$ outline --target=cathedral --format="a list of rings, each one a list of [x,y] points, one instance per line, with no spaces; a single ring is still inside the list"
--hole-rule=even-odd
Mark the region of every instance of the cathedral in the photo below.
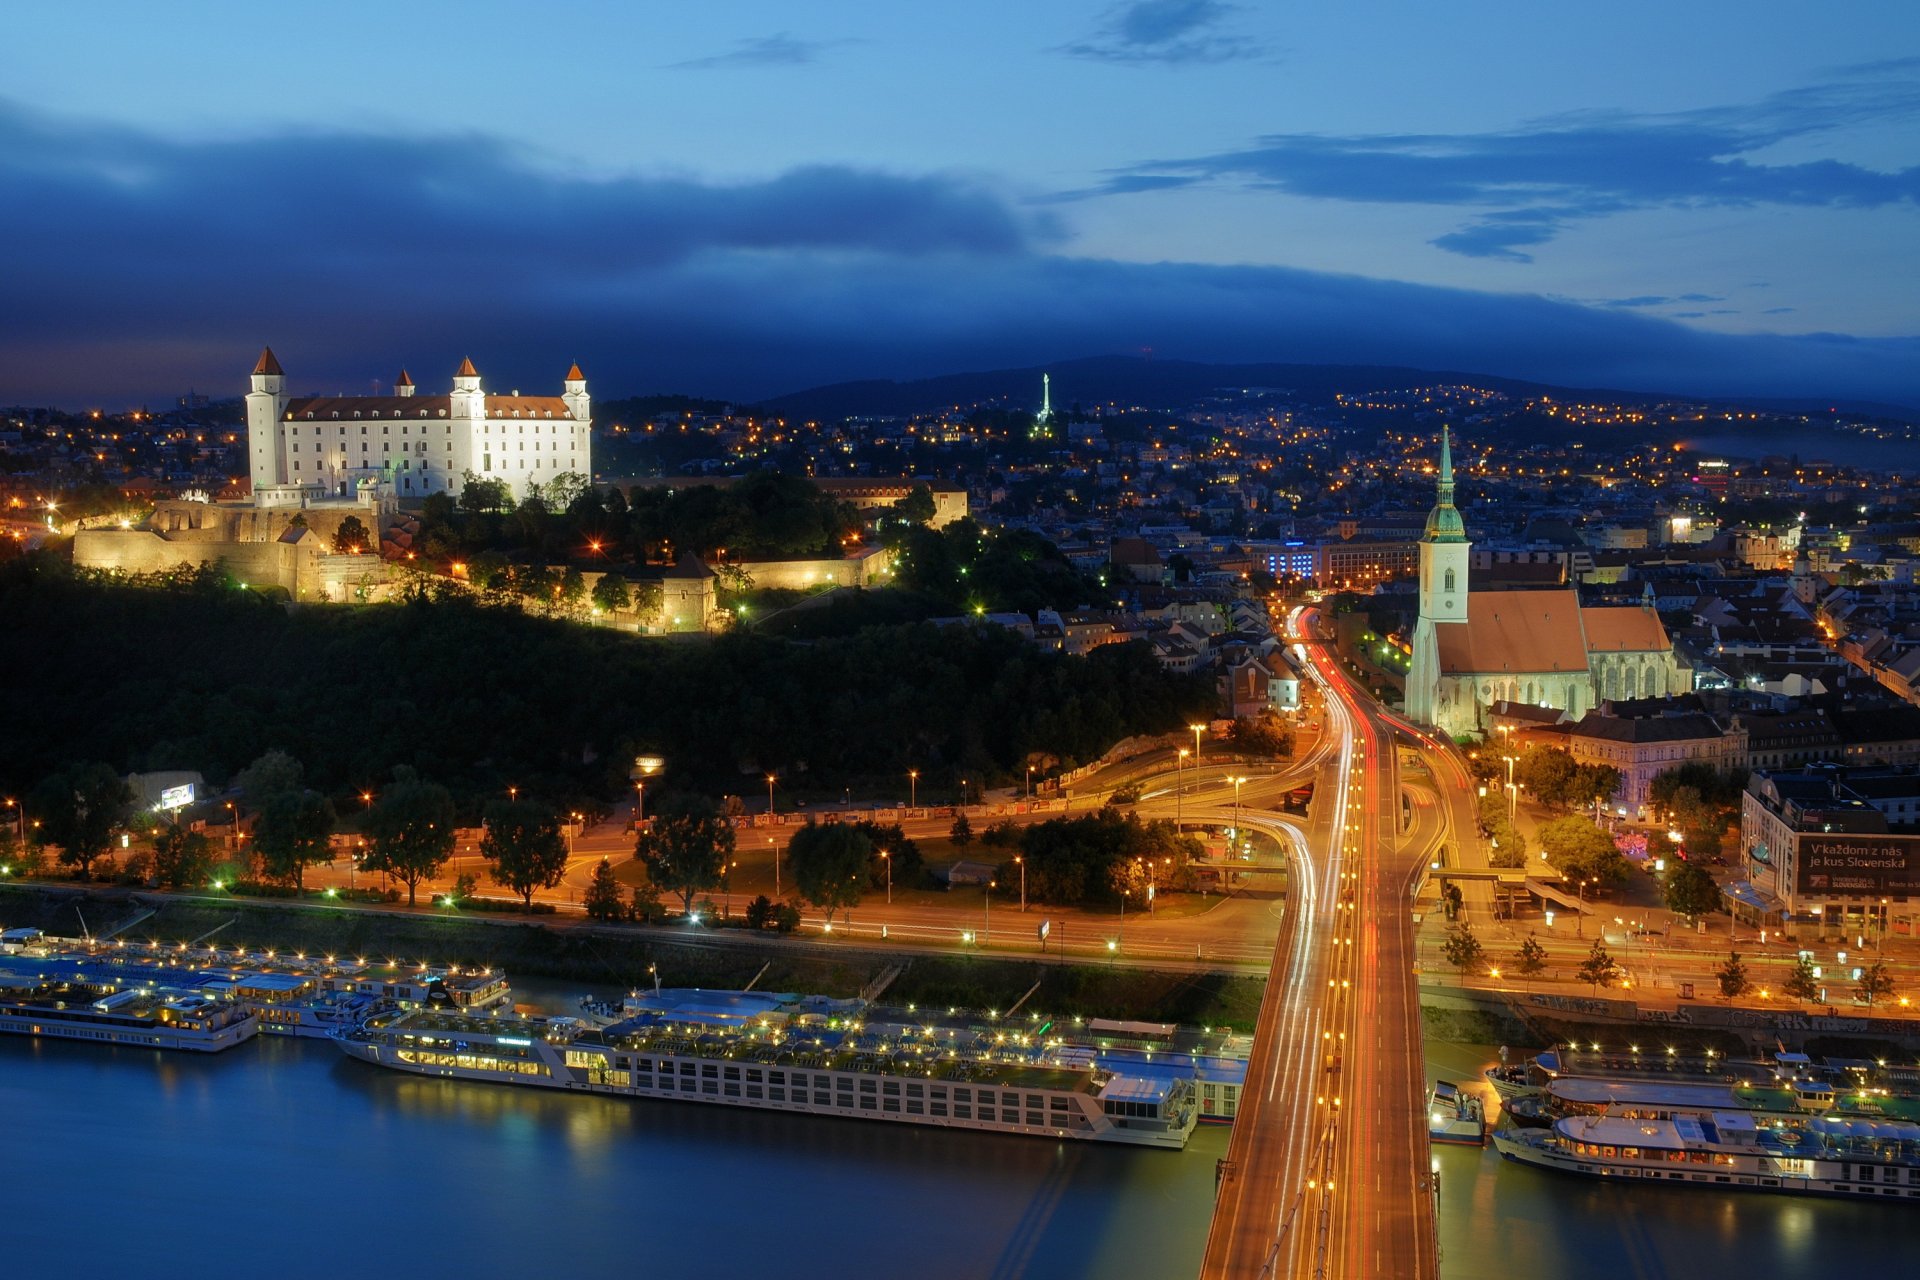
[[[420,395],[403,369],[388,396],[290,397],[285,373],[271,349],[264,349],[255,365],[246,401],[253,498],[260,507],[280,507],[359,498],[362,486],[381,487],[404,503],[435,493],[460,494],[466,474],[505,483],[516,500],[564,475],[591,478],[591,404],[584,375],[576,363],[566,373],[561,396],[487,393],[471,360],[462,360],[448,394]]]
[[[1408,717],[1457,737],[1484,734],[1489,710],[1495,702],[1508,701],[1555,708],[1576,719],[1605,700],[1666,697],[1690,691],[1693,677],[1679,664],[1657,613],[1645,607],[1582,607],[1576,589],[1472,591],[1468,578],[1471,544],[1455,501],[1449,436],[1443,428],[1437,497],[1418,547],[1418,617],[1413,635],[1405,704]]]

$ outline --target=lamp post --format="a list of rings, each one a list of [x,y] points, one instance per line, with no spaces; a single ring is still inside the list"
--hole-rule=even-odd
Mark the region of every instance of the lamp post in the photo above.
[[[15,816],[18,828],[18,838],[20,847],[24,850],[25,846],[25,830],[24,805],[9,797],[5,802],[6,806],[16,810]]]
[[[1026,797],[1029,802],[1032,797],[1032,782],[1033,766],[1029,763],[1026,767]]]
[[[230,812],[232,827],[232,833],[230,839],[231,846],[237,848],[239,835],[238,814],[236,806],[231,802],[225,802],[225,808]]]
[[[918,770],[909,770],[910,788],[910,803],[909,808],[910,812],[917,810],[917,784]]]
[[[635,780],[636,797],[635,816],[634,823],[636,832],[639,830],[644,820],[644,780]]]
[[[767,840],[772,852],[776,883],[776,899],[782,897],[781,882],[781,866],[780,849],[774,838],[770,835]]]
[[[991,893],[997,882],[989,880],[985,889],[984,902],[982,946],[990,946],[991,913]]]
[[[774,797],[773,793],[776,776],[770,773],[766,775],[767,791],[767,813],[770,818],[774,815]]]
[[[891,872],[890,851],[882,850],[881,855],[885,869],[886,903],[891,905]]]
[[[507,789],[509,793],[510,802],[517,802],[517,786],[509,786]]]
[[[1201,753],[1201,735],[1206,726],[1202,724],[1192,724],[1188,726],[1194,735],[1194,744],[1193,753],[1196,768],[1199,762]]]
[[[1582,878],[1577,884],[1577,899],[1580,905],[1576,915],[1577,936],[1584,937],[1584,889],[1591,880]]]
[[[1019,870],[1020,878],[1020,909],[1023,913],[1027,911],[1026,882],[1026,875],[1023,855],[1016,854],[1014,860]]]
[[[1248,779],[1244,776],[1236,776],[1231,779],[1235,788],[1235,826],[1237,832],[1241,825],[1241,787]]]

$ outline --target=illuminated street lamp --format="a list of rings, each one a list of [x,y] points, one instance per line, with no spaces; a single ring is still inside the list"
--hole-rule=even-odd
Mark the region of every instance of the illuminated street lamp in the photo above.
[[[891,872],[890,851],[883,850],[880,854],[882,858],[885,869],[886,903],[891,905]]]
[[[769,772],[765,777],[767,785],[767,812],[769,817],[774,816],[774,786],[777,776]]]
[[[1019,869],[1020,879],[1020,908],[1022,912],[1027,912],[1026,881],[1026,875],[1023,855],[1016,854],[1014,860]]]
[[[918,770],[909,770],[910,788],[910,803],[909,808],[910,812],[917,809],[917,784]]]
[[[1030,801],[1032,797],[1032,784],[1033,766],[1029,763],[1026,767],[1026,798]]]
[[[1199,762],[1201,751],[1201,735],[1205,728],[1204,724],[1192,724],[1188,726],[1194,735],[1194,744],[1193,752],[1196,768]]]

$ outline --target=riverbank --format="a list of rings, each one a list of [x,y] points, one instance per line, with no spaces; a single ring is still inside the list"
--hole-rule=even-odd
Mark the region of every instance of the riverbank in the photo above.
[[[737,989],[758,977],[757,988],[853,997],[894,965],[901,970],[884,991],[888,1002],[1004,1011],[1026,995],[1024,1008],[1057,1017],[1092,1016],[1251,1030],[1266,980],[1225,971],[1166,971],[966,956],[912,955],[732,931],[691,934],[685,930],[541,923],[441,914],[237,900],[212,902],[114,890],[79,891],[28,885],[0,885],[0,926],[34,926],[54,934],[100,933],[151,909],[124,937],[175,943],[203,940],[224,949],[237,946],[502,969],[508,974],[560,979],[609,991],[650,985],[655,972],[666,985]]]

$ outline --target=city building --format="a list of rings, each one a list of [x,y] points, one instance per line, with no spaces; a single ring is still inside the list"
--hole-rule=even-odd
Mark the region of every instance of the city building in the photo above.
[[[447,394],[421,395],[403,369],[388,396],[292,397],[283,368],[270,348],[263,350],[253,370],[246,404],[249,463],[254,504],[264,507],[303,507],[319,501],[353,499],[363,485],[386,484],[402,502],[435,493],[460,494],[466,474],[505,484],[516,500],[566,475],[591,480],[591,403],[584,376],[576,363],[566,371],[561,395],[488,394],[471,360],[462,360]]]
[[[1735,900],[1762,918],[1783,921],[1799,935],[1837,935],[1876,940],[1891,932],[1912,936],[1920,884],[1920,774],[1893,770],[1849,770],[1831,766],[1797,773],[1757,771],[1750,778],[1742,803],[1741,836],[1750,893],[1729,885]]]
[[[1437,497],[1418,547],[1418,611],[1406,685],[1408,716],[1457,736],[1482,734],[1488,710],[1496,701],[1517,701],[1555,708],[1577,718],[1605,699],[1663,697],[1691,691],[1692,673],[1680,664],[1657,614],[1649,607],[1583,607],[1575,589],[1472,591],[1469,581],[1472,545],[1454,501],[1455,485],[1449,434],[1443,428]]]

